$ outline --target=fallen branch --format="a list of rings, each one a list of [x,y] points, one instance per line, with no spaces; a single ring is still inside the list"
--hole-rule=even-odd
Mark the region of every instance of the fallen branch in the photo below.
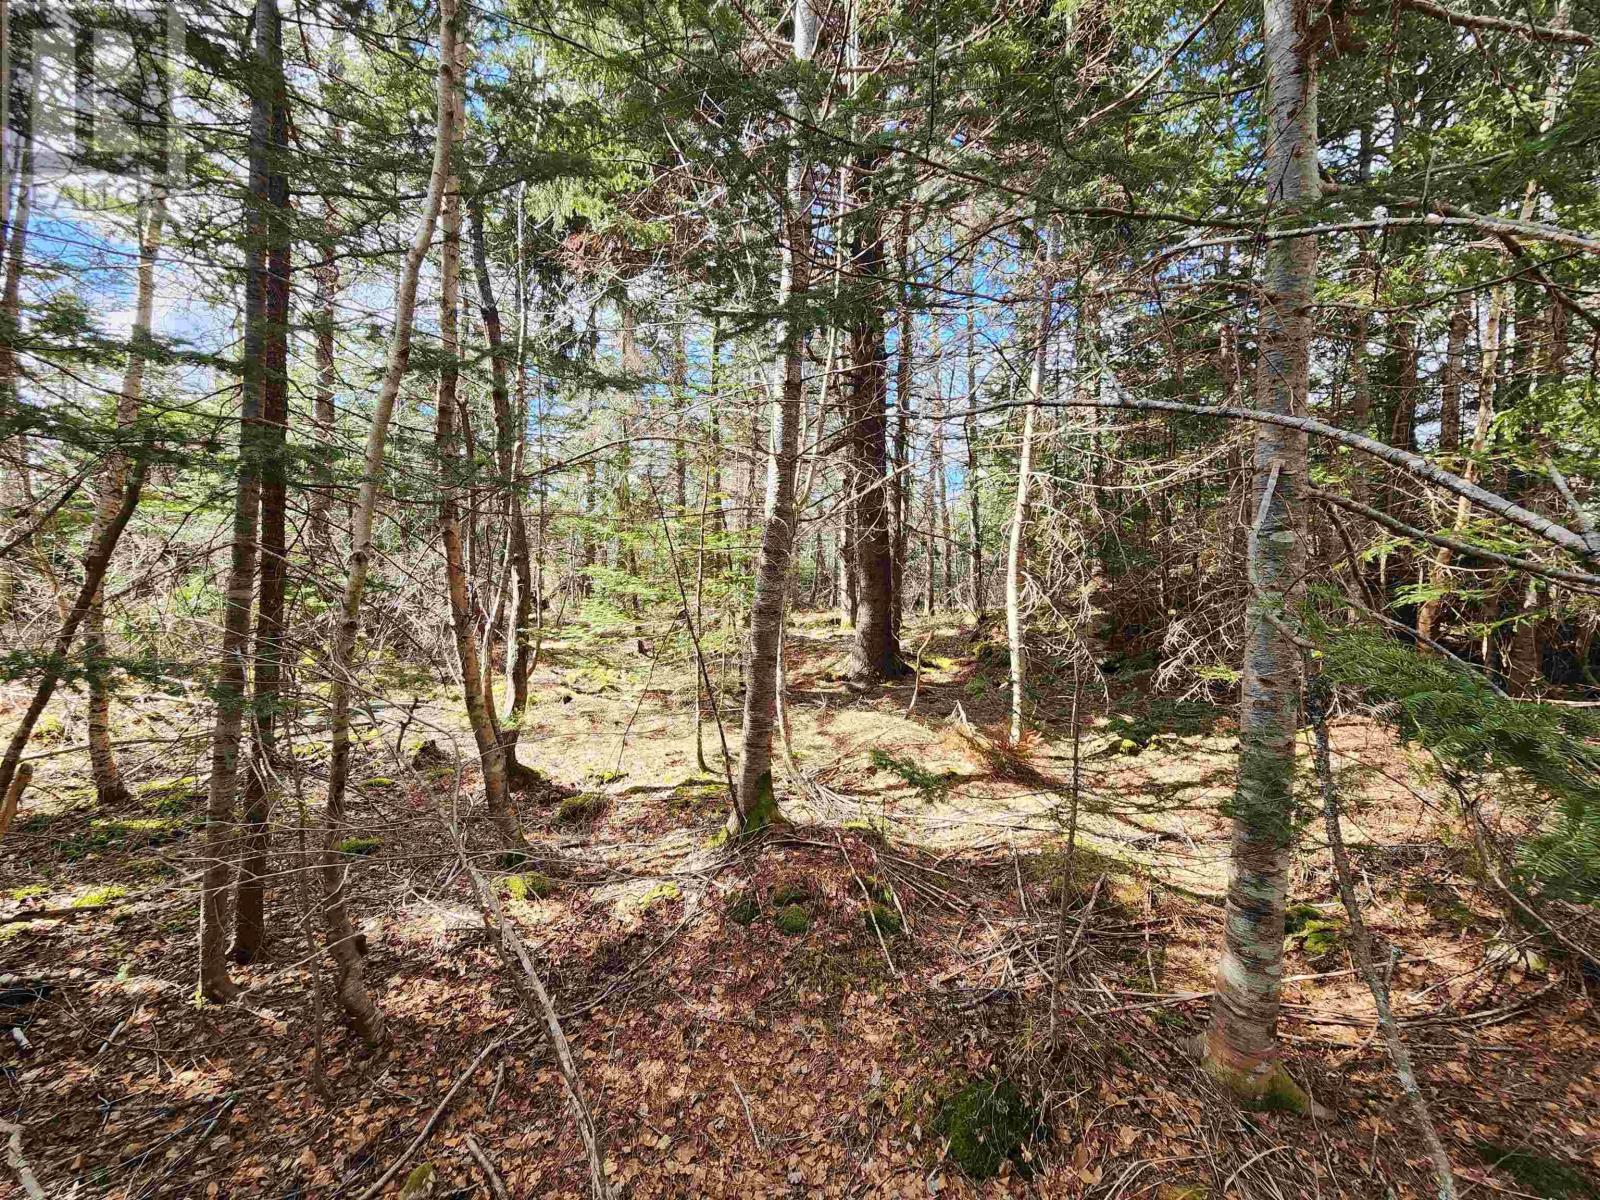
[[[1390,1006],[1388,990],[1374,963],[1371,938],[1352,885],[1350,863],[1342,838],[1338,798],[1331,766],[1325,702],[1328,682],[1320,676],[1312,678],[1305,697],[1307,715],[1314,732],[1314,764],[1322,795],[1325,829],[1341,899],[1349,921],[1351,947],[1359,970],[1373,997],[1377,1017],[1390,1057],[1422,1137],[1433,1161],[1439,1200],[1454,1200],[1457,1194],[1451,1162],[1438,1133],[1426,1099],[1412,1065],[1406,1045]]]
[[[125,907],[119,904],[103,903],[62,908],[27,910],[0,918],[0,926],[43,920],[66,920],[106,910]]]
[[[589,1162],[591,1189],[595,1200],[610,1200],[610,1191],[605,1181],[603,1151],[598,1131],[583,1094],[581,1078],[555,1008],[527,946],[508,919],[494,889],[468,855],[456,823],[441,808],[440,817],[454,845],[460,863],[476,895],[486,928],[492,935],[503,962],[511,969],[519,968],[523,979],[516,987],[531,1015],[543,1022],[550,1038],[571,1110]],[[459,767],[455,777],[459,788]]]
[[[490,1161],[471,1134],[466,1133],[463,1140],[467,1149],[482,1171],[491,1192],[496,1200],[512,1200],[505,1184]]]
[[[23,1156],[21,1139],[22,1125],[0,1120],[0,1131],[8,1134],[6,1154],[7,1163],[16,1174],[28,1200],[46,1200],[46,1194]]]

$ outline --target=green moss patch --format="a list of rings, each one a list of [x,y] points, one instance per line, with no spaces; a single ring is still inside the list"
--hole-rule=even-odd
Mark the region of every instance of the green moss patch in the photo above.
[[[1024,1175],[1032,1170],[1023,1152],[1026,1143],[1038,1137],[1039,1129],[1037,1106],[1025,1100],[1016,1087],[1007,1080],[978,1080],[967,1085],[943,1101],[933,1122],[933,1130],[944,1140],[946,1157],[970,1177],[978,1181],[995,1177],[1008,1160]]]
[[[1515,1149],[1487,1142],[1478,1142],[1475,1147],[1482,1161],[1510,1176],[1522,1192],[1553,1200],[1600,1200],[1600,1189],[1579,1168],[1525,1149]]]
[[[1309,957],[1318,958],[1342,949],[1345,944],[1346,930],[1345,921],[1336,916],[1323,913],[1313,905],[1303,903],[1290,906],[1285,916],[1286,944],[1292,946],[1297,945]]]
[[[773,823],[778,814],[776,798],[774,793],[771,772],[762,773],[757,782],[756,794],[752,803],[745,808],[742,814],[743,820],[740,829],[741,835],[748,836],[758,832]]]
[[[73,901],[72,908],[90,908],[105,905],[127,897],[129,893],[127,888],[120,885],[110,885],[91,890]]]
[[[727,907],[727,917],[739,925],[748,926],[758,919],[762,913],[759,900],[753,892],[745,892],[735,897]]]
[[[549,877],[540,872],[533,871],[507,877],[504,881],[508,895],[514,900],[542,899],[552,894],[556,887],[555,882]]]
[[[805,909],[798,905],[790,905],[777,910],[774,917],[774,923],[779,931],[789,936],[801,936],[808,932],[811,924],[811,917]]]
[[[669,881],[654,886],[642,896],[638,902],[638,909],[642,912],[660,904],[681,898],[682,892],[678,884]]]
[[[897,910],[883,903],[872,903],[864,914],[864,922],[869,931],[875,932],[885,937],[889,937],[899,934],[902,929],[902,920]]]

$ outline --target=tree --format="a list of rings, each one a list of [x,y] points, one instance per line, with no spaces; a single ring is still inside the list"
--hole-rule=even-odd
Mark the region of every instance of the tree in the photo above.
[[[165,191],[158,187],[150,198],[147,212],[142,212],[139,235],[139,258],[134,315],[126,367],[117,399],[115,417],[118,433],[130,437],[141,416],[146,362],[150,355],[157,266],[167,203]],[[118,766],[111,736],[111,686],[104,660],[107,652],[104,625],[104,598],[97,590],[84,621],[84,651],[89,662],[88,747],[98,805],[115,808],[128,802],[129,794]],[[110,524],[121,506],[126,488],[127,461],[119,448],[108,453],[96,502],[91,545]]]
[[[267,376],[270,217],[275,95],[271,82],[275,69],[281,72],[281,21],[275,0],[257,0],[253,16],[255,69],[250,88],[249,200],[246,212],[246,269],[237,473],[222,634],[217,658],[216,713],[212,734],[205,835],[206,860],[202,881],[199,962],[200,992],[206,999],[225,1003],[238,993],[226,966],[230,889],[239,843],[234,817],[247,703],[251,625],[258,558],[263,468],[272,448],[262,413]]]
[[[1302,679],[1300,653],[1288,624],[1302,590],[1306,553],[1307,436],[1286,426],[1262,425],[1256,429],[1248,561],[1251,594],[1241,693],[1239,781],[1232,804],[1233,838],[1224,935],[1205,1053],[1206,1067],[1236,1094],[1251,1100],[1275,1098],[1304,1103],[1279,1062],[1276,1023],[1280,1001],[1285,911],[1293,835],[1295,751]],[[1264,108],[1267,202],[1274,217],[1285,222],[1318,200],[1316,63],[1291,0],[1265,0],[1263,30],[1266,77]],[[1271,242],[1262,282],[1259,406],[1267,412],[1293,417],[1306,412],[1313,291],[1317,267],[1317,238],[1292,234]]]
[[[808,291],[811,230],[805,166],[797,154],[791,153],[779,209],[780,272],[777,296],[780,328],[774,371],[773,440],[768,460],[766,500],[744,662],[745,692],[736,803],[727,825],[731,833],[750,833],[770,823],[777,809],[772,776],[772,738],[777,710],[780,657],[789,584],[789,571],[796,531],[795,486],[803,396],[804,311],[800,306]],[[796,63],[809,63],[816,48],[817,19],[807,0],[795,0],[791,49]]]
[[[344,880],[347,864],[339,848],[345,833],[345,798],[349,775],[352,670],[367,576],[371,566],[373,530],[390,420],[409,362],[418,285],[422,265],[431,244],[449,177],[457,108],[456,93],[462,82],[457,51],[459,14],[454,0],[440,0],[439,38],[433,159],[417,228],[400,269],[395,290],[395,314],[363,458],[363,475],[353,515],[350,552],[336,637],[330,660],[330,767],[320,871],[324,892],[324,911],[336,993],[357,1032],[369,1043],[382,1042],[385,1032],[383,1018],[364,982],[360,949],[347,908]]]

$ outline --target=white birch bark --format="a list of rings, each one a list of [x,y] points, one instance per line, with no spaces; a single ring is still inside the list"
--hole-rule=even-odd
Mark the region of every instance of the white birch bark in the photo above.
[[[1253,521],[1246,552],[1251,597],[1242,689],[1239,782],[1233,802],[1233,839],[1224,938],[1206,1047],[1207,1069],[1244,1100],[1301,1109],[1308,1103],[1280,1066],[1276,1027],[1281,993],[1285,903],[1291,854],[1295,749],[1302,681],[1301,658],[1285,624],[1302,588],[1306,550],[1307,435],[1299,429],[1264,423],[1257,428],[1254,452]],[[1319,199],[1315,68],[1300,0],[1265,0],[1267,201],[1274,214],[1286,218]],[[1315,236],[1274,238],[1267,253],[1261,315],[1258,407],[1272,413],[1303,415],[1306,410],[1313,293],[1318,249]]]
[[[803,164],[797,156],[790,161],[783,208],[782,257],[778,300],[783,322],[775,373],[774,430],[769,457],[764,527],[757,565],[749,635],[744,664],[746,688],[736,806],[727,823],[731,833],[747,832],[769,823],[777,809],[772,782],[772,741],[777,709],[778,669],[796,521],[795,490],[802,403],[803,319],[789,306],[807,291],[810,230],[805,193]],[[810,62],[816,43],[817,19],[808,0],[795,0],[793,50],[796,61]]]
[[[363,472],[352,523],[350,555],[337,632],[330,661],[331,760],[325,836],[320,869],[324,888],[330,952],[333,956],[336,992],[357,1030],[369,1043],[383,1040],[383,1019],[366,988],[358,949],[345,900],[343,856],[339,853],[349,772],[350,740],[351,666],[360,629],[360,613],[372,552],[372,532],[384,466],[387,432],[409,359],[420,271],[433,237],[449,172],[456,90],[460,85],[456,67],[457,0],[440,0],[440,42],[437,81],[437,119],[433,161],[423,208],[413,241],[407,250],[396,286],[395,318],[363,459]]]

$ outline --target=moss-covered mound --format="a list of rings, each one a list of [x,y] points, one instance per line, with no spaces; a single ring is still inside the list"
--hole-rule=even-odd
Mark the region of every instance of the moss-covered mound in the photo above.
[[[550,895],[556,888],[555,880],[537,870],[507,877],[505,883],[508,894],[515,900],[542,899]]]
[[[885,937],[891,937],[901,932],[902,922],[897,910],[885,904],[875,902],[864,912],[864,921],[869,931],[873,931]]]
[[[946,1142],[946,1157],[977,1181],[997,1175],[1008,1159],[1024,1174],[1030,1169],[1022,1154],[1023,1145],[1038,1135],[1038,1108],[1027,1101],[1010,1081],[975,1080],[946,1099],[939,1108],[932,1128]]]
[[[1475,1146],[1482,1161],[1510,1176],[1521,1192],[1551,1200],[1600,1200],[1600,1189],[1580,1170],[1563,1162],[1523,1149],[1510,1148],[1487,1142],[1480,1142]]]
[[[774,923],[781,932],[790,936],[801,936],[809,930],[811,919],[806,910],[798,905],[792,904],[777,910],[774,917]]]

